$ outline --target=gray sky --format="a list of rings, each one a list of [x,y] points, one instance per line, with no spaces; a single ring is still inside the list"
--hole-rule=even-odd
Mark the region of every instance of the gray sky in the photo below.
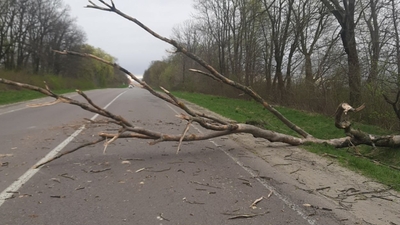
[[[98,47],[117,58],[120,65],[136,75],[142,75],[152,61],[161,59],[167,55],[166,50],[172,47],[147,33],[135,24],[113,13],[87,8],[83,8],[90,3],[86,0],[65,0],[63,1],[71,7],[71,16],[77,18],[77,23],[85,32],[87,36],[87,43],[93,46]],[[193,11],[193,0],[114,0],[116,7],[123,12],[137,19],[154,31],[165,37],[171,37],[173,27],[182,23],[186,20],[190,19],[190,15]],[[91,0],[96,4],[100,5],[97,0]]]

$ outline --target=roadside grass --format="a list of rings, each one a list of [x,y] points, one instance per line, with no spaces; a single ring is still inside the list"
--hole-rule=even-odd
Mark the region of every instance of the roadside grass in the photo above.
[[[4,71],[0,70],[0,77],[5,79],[12,80],[18,82],[26,83],[40,87],[45,87],[44,80],[51,90],[58,94],[63,94],[73,92],[77,89],[84,90],[96,89],[97,88],[92,81],[82,78],[75,78],[65,77],[48,74],[40,75],[36,74],[32,74],[22,71]],[[38,92],[4,84],[0,84],[0,105],[8,104],[23,101],[30,100],[47,96]],[[127,87],[125,84],[125,86],[121,85],[120,87]]]
[[[343,148],[336,148],[322,144],[308,144],[300,147],[319,155],[328,155],[336,159],[341,165],[358,172],[377,181],[392,187],[395,190],[400,191],[400,149],[388,148],[374,148],[370,146],[362,146]],[[298,136],[295,132],[288,128],[281,122],[259,104],[254,101],[250,101],[225,98],[225,97],[206,95],[197,93],[177,92],[173,92],[174,95],[208,109],[230,119],[243,123],[247,121],[255,121],[262,125],[267,129],[282,133]],[[344,131],[337,129],[334,125],[333,112],[331,117],[282,107],[274,107],[281,113],[290,120],[315,137],[323,139],[338,138],[345,136]],[[357,128],[365,132],[378,135],[390,134],[392,132],[374,126],[357,123],[353,123],[353,127]]]
[[[30,100],[39,98],[43,97],[47,97],[43,94],[35,91],[29,90],[11,90],[3,91],[5,90],[0,90],[0,105],[10,104],[13,103]],[[58,94],[62,94],[67,93],[75,91],[71,89],[63,89],[61,90],[55,90],[54,92]]]

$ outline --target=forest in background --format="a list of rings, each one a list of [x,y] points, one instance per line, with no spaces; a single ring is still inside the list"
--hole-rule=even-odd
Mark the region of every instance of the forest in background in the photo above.
[[[331,0],[312,1],[305,0],[195,0],[193,18],[176,27],[172,38],[206,61],[228,78],[251,87],[266,99],[275,104],[333,116],[339,103],[348,102],[355,106],[365,103],[366,107],[356,120],[395,130],[399,130],[399,121],[393,108],[398,103],[390,105],[384,98],[383,94],[394,102],[400,89],[400,45],[399,24],[400,6],[396,1],[370,0],[351,0],[347,1]],[[198,64],[181,54],[171,54],[162,61],[154,61],[144,73],[144,81],[155,87],[162,86],[168,89],[211,94],[237,98],[247,98],[242,93],[210,78],[189,71],[189,69],[202,69]]]
[[[87,88],[120,86],[127,81],[124,74],[103,63],[88,59],[77,57],[69,57],[54,53],[52,50],[70,50],[79,52],[92,54],[106,60],[116,62],[115,58],[101,49],[87,44],[85,33],[78,25],[75,19],[71,17],[69,7],[61,0],[2,0],[0,3],[0,73],[2,73],[2,77],[22,82],[33,83],[37,82],[41,76],[48,78],[55,75],[57,78],[48,80],[50,86],[52,86],[52,80],[56,80],[63,83],[63,89],[70,88]],[[10,88],[4,85],[0,89]],[[54,81],[53,85],[61,86]],[[78,83],[82,87],[76,87]]]

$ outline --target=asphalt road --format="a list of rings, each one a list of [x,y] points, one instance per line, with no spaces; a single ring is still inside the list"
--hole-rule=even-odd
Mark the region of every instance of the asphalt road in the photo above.
[[[304,203],[317,202],[323,206],[325,201],[308,195],[292,187],[285,187],[287,177],[258,157],[242,148],[229,138],[220,138],[207,141],[184,143],[180,153],[176,154],[177,143],[160,143],[156,145],[149,145],[146,140],[123,139],[111,144],[103,155],[104,146],[100,144],[85,148],[54,161],[39,169],[30,169],[47,155],[68,150],[88,141],[97,139],[96,134],[100,131],[114,132],[114,128],[101,125],[91,125],[84,122],[84,118],[93,118],[94,114],[86,112],[75,106],[64,104],[32,108],[25,105],[51,100],[43,99],[0,107],[0,224],[173,224],[343,224],[338,216],[327,210],[305,208]],[[181,110],[166,104],[137,87],[132,89],[111,89],[91,91],[87,93],[99,106],[107,106],[110,111],[123,116],[138,126],[170,133],[181,134],[186,124],[175,117]],[[190,128],[189,132],[205,132],[197,126]],[[266,197],[252,208],[251,204],[262,196]],[[75,94],[71,94],[75,98],[81,98]]]

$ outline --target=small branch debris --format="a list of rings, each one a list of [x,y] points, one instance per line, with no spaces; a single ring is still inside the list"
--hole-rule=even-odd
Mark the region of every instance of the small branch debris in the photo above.
[[[393,201],[393,199],[387,198],[383,196],[371,195],[371,198],[378,198],[389,201]]]
[[[49,197],[53,198],[64,198],[67,196],[55,195],[53,195]]]
[[[321,191],[326,189],[330,189],[332,187],[329,186],[325,186],[327,187],[316,188],[316,191]]]
[[[298,169],[291,172],[289,173],[291,174],[295,173],[301,170],[301,168],[298,168]]]
[[[238,219],[243,219],[252,218],[257,216],[261,216],[266,214],[270,212],[268,211],[267,211],[263,213],[253,214],[238,214],[222,213],[225,215],[235,215],[233,216],[228,218],[229,220]]]
[[[163,172],[171,170],[171,167],[168,168],[159,170],[150,170],[146,169],[146,171],[150,172],[154,172],[158,173],[159,172]]]
[[[163,172],[171,170],[171,167],[165,169],[157,170],[149,170],[153,168],[154,167],[144,167],[142,168],[141,168],[135,171],[137,173],[144,171],[151,172],[160,173],[158,172]]]
[[[338,158],[338,156],[326,153],[322,154],[323,158],[324,156],[336,159]]]
[[[135,171],[135,173],[138,173],[145,170],[146,168],[147,167],[142,167],[144,168],[141,168]]]
[[[177,155],[181,149],[181,146],[182,142],[188,131],[192,122],[192,120],[189,120],[189,121],[186,126],[183,133],[182,134],[181,138],[180,138],[176,153]]]
[[[65,174],[60,174],[59,176],[73,180],[75,180],[75,178],[72,178],[74,177],[68,175],[68,173],[63,173]]]
[[[206,204],[202,202],[192,201],[187,200],[186,196],[185,198],[184,196],[183,201],[190,204],[200,204],[198,205]]]
[[[8,157],[12,157],[14,155],[12,154],[0,154],[0,158]]]
[[[164,213],[160,213],[157,217],[158,220],[163,221],[164,220],[169,222],[170,220],[164,217],[163,214]]]
[[[242,178],[237,178],[242,181],[242,184],[244,184],[250,187],[252,187],[252,185],[250,181],[246,179]]]
[[[128,159],[124,159],[123,161],[146,161],[142,158],[126,158]]]
[[[32,195],[30,194],[22,194],[17,197],[21,198],[28,197],[32,197]]]
[[[328,208],[322,207],[320,207],[309,204],[305,203],[307,204],[303,204],[304,207],[310,207],[315,209],[319,209],[328,211],[332,211],[333,210]]]
[[[254,209],[258,208],[255,206],[260,202],[266,197],[263,196],[259,198],[254,201],[250,206],[250,208]]]
[[[108,168],[97,170],[91,170],[88,172],[93,173],[99,173],[110,170],[112,169],[110,167]]]
[[[122,164],[131,164],[131,162],[126,160],[125,160],[120,163]]]
[[[278,166],[282,166],[293,165],[290,163],[280,163],[278,164],[274,164],[273,167]]]
[[[52,178],[49,180],[55,181],[53,182],[61,183],[60,179],[58,178]]]
[[[203,184],[205,183],[201,183],[196,181],[190,181],[190,183],[191,183],[204,186],[209,187],[216,188],[217,189],[221,189],[221,187],[213,186],[207,183]]]

